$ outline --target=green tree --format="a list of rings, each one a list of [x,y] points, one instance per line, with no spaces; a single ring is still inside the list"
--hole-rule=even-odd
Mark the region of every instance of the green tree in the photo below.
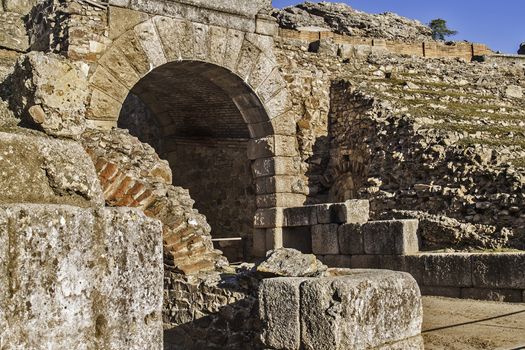
[[[445,37],[453,35],[455,35],[459,32],[452,30],[447,27],[447,23],[445,19],[438,18],[433,20],[429,23],[429,26],[432,30],[432,38],[435,40],[445,40]]]

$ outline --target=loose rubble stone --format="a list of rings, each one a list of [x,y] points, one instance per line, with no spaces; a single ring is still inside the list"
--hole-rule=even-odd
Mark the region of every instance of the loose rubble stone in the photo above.
[[[322,274],[328,269],[313,254],[304,254],[294,249],[284,248],[271,251],[268,252],[266,258],[255,267],[257,273],[267,276],[284,277],[302,277],[317,276]]]
[[[506,88],[505,93],[507,97],[516,98],[522,98],[523,96],[523,91],[522,87],[513,85],[511,85]]]

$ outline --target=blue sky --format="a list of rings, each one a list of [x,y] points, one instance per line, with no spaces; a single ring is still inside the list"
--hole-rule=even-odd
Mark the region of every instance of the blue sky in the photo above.
[[[436,0],[432,1],[426,0],[340,0],[336,2],[344,2],[356,9],[370,13],[394,12],[406,17],[418,20],[427,24],[431,19],[440,18],[447,20],[449,28],[459,31],[458,35],[449,38],[453,40],[465,40],[487,44],[491,49],[509,53],[516,53],[520,43],[525,41],[525,0]],[[273,0],[274,7],[282,7],[296,4],[303,1],[281,0]]]

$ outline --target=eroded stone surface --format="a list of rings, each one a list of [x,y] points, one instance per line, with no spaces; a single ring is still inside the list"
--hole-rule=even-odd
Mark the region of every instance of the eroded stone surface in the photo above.
[[[276,349],[363,349],[376,347],[420,335],[422,320],[422,307],[419,289],[414,279],[408,274],[381,270],[377,271],[367,270],[336,270],[336,277],[312,278],[276,278],[262,281],[259,297],[264,324],[263,329],[263,340],[269,346]],[[301,310],[298,315],[291,310]],[[295,302],[295,308],[290,307]]]
[[[162,349],[162,261],[161,228],[159,222],[148,218],[138,211],[129,209],[82,209],[77,207],[46,205],[1,205],[0,210],[0,242],[4,243],[0,251],[0,267],[2,283],[0,290],[0,337],[2,344],[14,349],[89,349],[93,348],[116,349]]]
[[[12,84],[14,85],[11,101],[12,107],[18,115],[26,120],[31,124],[42,129],[49,135],[56,136],[77,138],[86,129],[86,122],[84,116],[88,95],[88,83],[85,75],[77,65],[57,55],[32,52],[21,57],[17,63]]]
[[[79,144],[71,141],[62,141],[40,136],[0,133],[0,183],[3,189],[0,195],[0,203],[21,203],[19,202],[50,204],[67,204],[81,206],[102,206],[104,202],[101,188],[96,176],[95,169],[89,157]]]
[[[327,270],[326,266],[316,259],[315,255],[309,254],[304,254],[294,249],[284,248],[271,251],[268,252],[265,260],[260,263],[256,266],[257,273],[267,276],[303,277],[314,276],[319,276]]]

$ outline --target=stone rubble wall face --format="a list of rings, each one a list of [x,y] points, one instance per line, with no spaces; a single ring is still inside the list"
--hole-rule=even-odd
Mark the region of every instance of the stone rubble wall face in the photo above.
[[[451,217],[478,226],[481,235],[456,241],[452,240],[440,246],[462,249],[467,246],[490,248],[501,246],[522,247],[520,241],[525,227],[521,211],[523,179],[522,171],[513,167],[506,169],[508,154],[516,151],[511,148],[466,147],[457,143],[457,134],[420,127],[419,115],[403,117],[403,111],[394,106],[404,95],[374,96],[385,92],[382,82],[390,79],[385,75],[392,74],[392,81],[403,79],[413,71],[432,82],[445,80],[449,84],[468,84],[468,91],[479,91],[479,95],[499,97],[506,106],[512,103],[505,97],[507,85],[520,85],[518,79],[524,68],[510,65],[494,66],[450,60],[435,60],[370,53],[360,59],[343,60],[330,50],[311,53],[305,42],[278,38],[276,42],[277,56],[292,97],[302,164],[303,181],[309,185],[309,203],[338,202],[353,198],[370,199],[374,215],[394,209],[418,210]],[[491,178],[492,187],[484,185],[487,178]],[[346,81],[349,85],[338,85],[339,78]],[[500,158],[495,164],[491,158],[497,154]],[[482,79],[491,75],[491,83]]]

